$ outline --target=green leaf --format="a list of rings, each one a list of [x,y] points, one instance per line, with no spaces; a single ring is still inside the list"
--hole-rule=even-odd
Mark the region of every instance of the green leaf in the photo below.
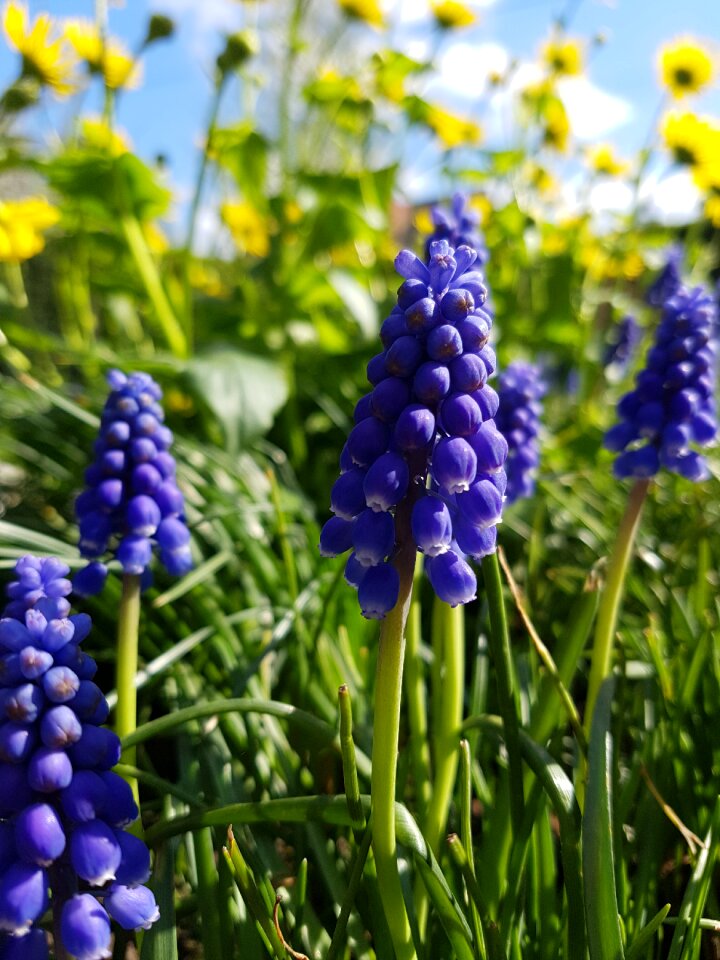
[[[671,904],[666,904],[638,933],[628,950],[626,956],[627,960],[641,960],[644,952],[667,916],[671,908]]]
[[[328,280],[341,298],[346,308],[352,315],[366,338],[370,338],[377,334],[378,327],[377,306],[364,284],[361,284],[350,272],[339,270],[330,270],[328,274]]]
[[[232,349],[219,349],[190,360],[186,369],[191,388],[222,425],[229,452],[233,452],[251,437],[263,434],[271,427],[276,414],[286,402],[288,395],[288,386],[285,374],[281,367],[270,359]]]
[[[175,844],[166,843],[160,846],[156,852],[151,885],[160,911],[160,917],[144,935],[142,945],[141,960],[178,960],[177,939],[174,904],[174,889],[173,848]]]
[[[244,195],[265,205],[268,156],[268,141],[247,122],[232,127],[216,129],[212,134],[211,153],[218,163],[230,171]]]
[[[625,960],[618,913],[614,865],[611,782],[612,740],[610,732],[611,709],[615,683],[609,677],[601,686],[594,710],[589,749],[589,769],[585,809],[582,822],[583,874],[588,940],[591,960]]]

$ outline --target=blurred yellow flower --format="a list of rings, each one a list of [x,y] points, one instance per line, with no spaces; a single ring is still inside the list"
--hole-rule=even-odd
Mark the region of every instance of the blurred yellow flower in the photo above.
[[[715,228],[720,228],[720,195],[716,194],[708,198],[705,204],[704,211],[705,215],[710,221]]]
[[[578,75],[582,72],[583,66],[582,48],[579,41],[565,38],[551,39],[542,49],[542,60],[555,76],[573,76]]]
[[[343,13],[350,18],[361,20],[373,26],[379,27],[383,26],[384,20],[381,8],[377,0],[338,0],[338,4]]]
[[[566,111],[561,101],[555,97],[546,106],[544,112],[543,135],[543,144],[560,152],[566,152],[571,129]]]
[[[18,262],[26,260],[38,254],[46,246],[43,232],[59,221],[59,210],[42,197],[30,197],[17,201],[0,201],[0,262]]]
[[[435,228],[429,208],[424,207],[416,211],[413,220],[413,225],[420,235],[428,235],[433,233]]]
[[[706,117],[701,117],[689,112],[681,114],[672,110],[664,116],[661,122],[661,134],[665,145],[672,154],[676,163],[695,168],[704,168],[718,156],[718,143],[720,136],[720,128],[717,123]]]
[[[618,176],[626,172],[629,168],[629,164],[619,159],[615,153],[613,147],[608,144],[600,144],[588,150],[588,161],[589,165],[594,172],[600,175],[611,176]]]
[[[165,234],[157,224],[150,222],[146,222],[141,225],[148,247],[153,254],[160,255],[165,253],[169,248],[169,243]]]
[[[67,21],[65,27],[65,35],[77,54],[78,58],[84,61],[91,73],[102,75],[105,84],[109,89],[132,88],[139,84],[141,77],[141,67],[118,39],[102,36],[96,24],[88,20],[77,19]]]
[[[226,203],[221,206],[221,217],[228,227],[239,250],[251,256],[262,258],[268,255],[270,248],[270,221],[251,204],[245,201]]]
[[[632,280],[637,279],[643,272],[645,268],[645,263],[641,254],[635,249],[627,251],[615,250],[610,250],[601,245],[597,238],[587,243],[581,253],[580,260],[587,268],[589,274],[594,280],[601,281],[623,279]]]
[[[484,227],[489,223],[493,209],[490,199],[484,194],[475,194],[470,196],[469,203],[469,207],[480,215],[480,225]]]
[[[660,52],[659,62],[662,82],[675,99],[699,91],[711,82],[714,70],[713,60],[706,50],[691,38],[681,38],[674,43],[663,47]]]
[[[40,14],[30,23],[27,6],[18,0],[8,0],[3,11],[3,27],[9,43],[23,58],[23,74],[33,78],[51,89],[59,97],[69,96],[73,91],[72,65],[65,55],[65,48],[62,38],[50,39],[54,24],[48,14]]]
[[[224,298],[230,295],[230,290],[223,282],[217,269],[200,261],[194,261],[190,264],[189,273],[189,279],[192,286],[207,296],[217,298]]]
[[[457,0],[433,0],[431,7],[432,13],[439,27],[443,29],[461,28],[474,24],[477,18],[470,8]]]
[[[544,166],[530,161],[525,166],[524,171],[530,186],[537,190],[539,194],[546,196],[556,192],[558,185],[557,181]]]
[[[481,126],[475,122],[466,118],[459,117],[436,106],[428,105],[427,111],[425,115],[425,122],[435,133],[441,141],[445,148],[449,149],[460,146],[477,144],[481,142],[483,134]]]
[[[113,156],[120,156],[130,151],[131,147],[129,140],[124,133],[110,127],[106,121],[98,117],[83,117],[80,122],[80,133],[84,143],[93,148]]]
[[[540,248],[541,253],[546,256],[557,256],[566,252],[568,248],[568,239],[564,231],[553,227],[548,227],[541,237]]]

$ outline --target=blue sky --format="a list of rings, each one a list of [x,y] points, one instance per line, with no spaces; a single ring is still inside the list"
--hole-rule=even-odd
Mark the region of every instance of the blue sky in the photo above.
[[[655,61],[658,46],[683,33],[706,38],[720,48],[720,2],[705,0],[563,0],[475,0],[479,21],[475,27],[452,33],[437,51],[441,71],[430,84],[432,97],[448,106],[467,111],[488,100],[483,75],[507,55],[531,62],[554,17],[567,8],[573,10],[569,33],[585,37],[605,33],[608,43],[594,51],[584,86],[571,82],[566,90],[568,107],[581,135],[588,141],[610,139],[628,156],[644,143],[660,98]],[[236,0],[110,0],[110,30],[134,48],[142,37],[151,11],[168,13],[175,18],[179,30],[170,42],[158,43],[146,55],[143,87],[122,97],[117,121],[129,134],[138,153],[149,160],[160,153],[167,158],[171,179],[181,201],[190,191],[197,164],[197,150],[211,94],[212,63],[222,43],[221,32],[258,24],[262,40],[274,33],[262,22],[269,18],[275,25],[291,6],[291,0],[242,3]],[[391,39],[410,53],[422,53],[430,41],[426,0],[388,0],[385,6],[392,24]],[[31,12],[46,10],[57,16],[93,16],[94,0],[31,0]],[[335,0],[313,0],[311,6],[320,32],[315,42],[309,35],[306,41],[321,43],[337,21]],[[720,116],[720,85],[691,105]],[[353,27],[356,50],[380,42],[380,35],[364,27]],[[16,60],[3,45],[0,49],[0,83],[12,79]],[[46,114],[60,127],[70,119],[72,107],[61,103]],[[429,171],[419,170],[415,179],[418,193],[431,189]],[[503,106],[486,106],[483,115],[491,137],[495,136],[493,114]],[[230,89],[224,107],[229,118],[236,113],[238,91]]]

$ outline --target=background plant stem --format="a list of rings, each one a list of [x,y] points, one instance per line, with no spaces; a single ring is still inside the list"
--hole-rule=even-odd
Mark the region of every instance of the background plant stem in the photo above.
[[[141,584],[139,575],[124,574],[123,579],[118,624],[117,667],[117,700],[115,729],[121,739],[134,731],[137,726],[137,697],[134,682],[137,671]],[[136,747],[126,747],[123,753],[124,762],[135,766],[136,758]],[[137,803],[138,799],[138,789],[137,782],[133,777],[128,779]]]

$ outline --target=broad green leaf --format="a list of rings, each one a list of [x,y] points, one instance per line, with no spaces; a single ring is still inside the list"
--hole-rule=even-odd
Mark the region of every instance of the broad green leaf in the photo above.
[[[170,842],[161,845],[156,851],[151,885],[160,911],[160,917],[143,936],[141,955],[141,960],[178,960],[177,939],[174,904],[174,878],[173,849],[176,844]]]
[[[186,370],[192,389],[222,425],[228,450],[235,451],[250,438],[265,433],[271,426],[277,413],[287,400],[288,386],[285,374],[281,367],[270,359],[232,349],[218,349],[210,353],[204,354],[189,361]]]

